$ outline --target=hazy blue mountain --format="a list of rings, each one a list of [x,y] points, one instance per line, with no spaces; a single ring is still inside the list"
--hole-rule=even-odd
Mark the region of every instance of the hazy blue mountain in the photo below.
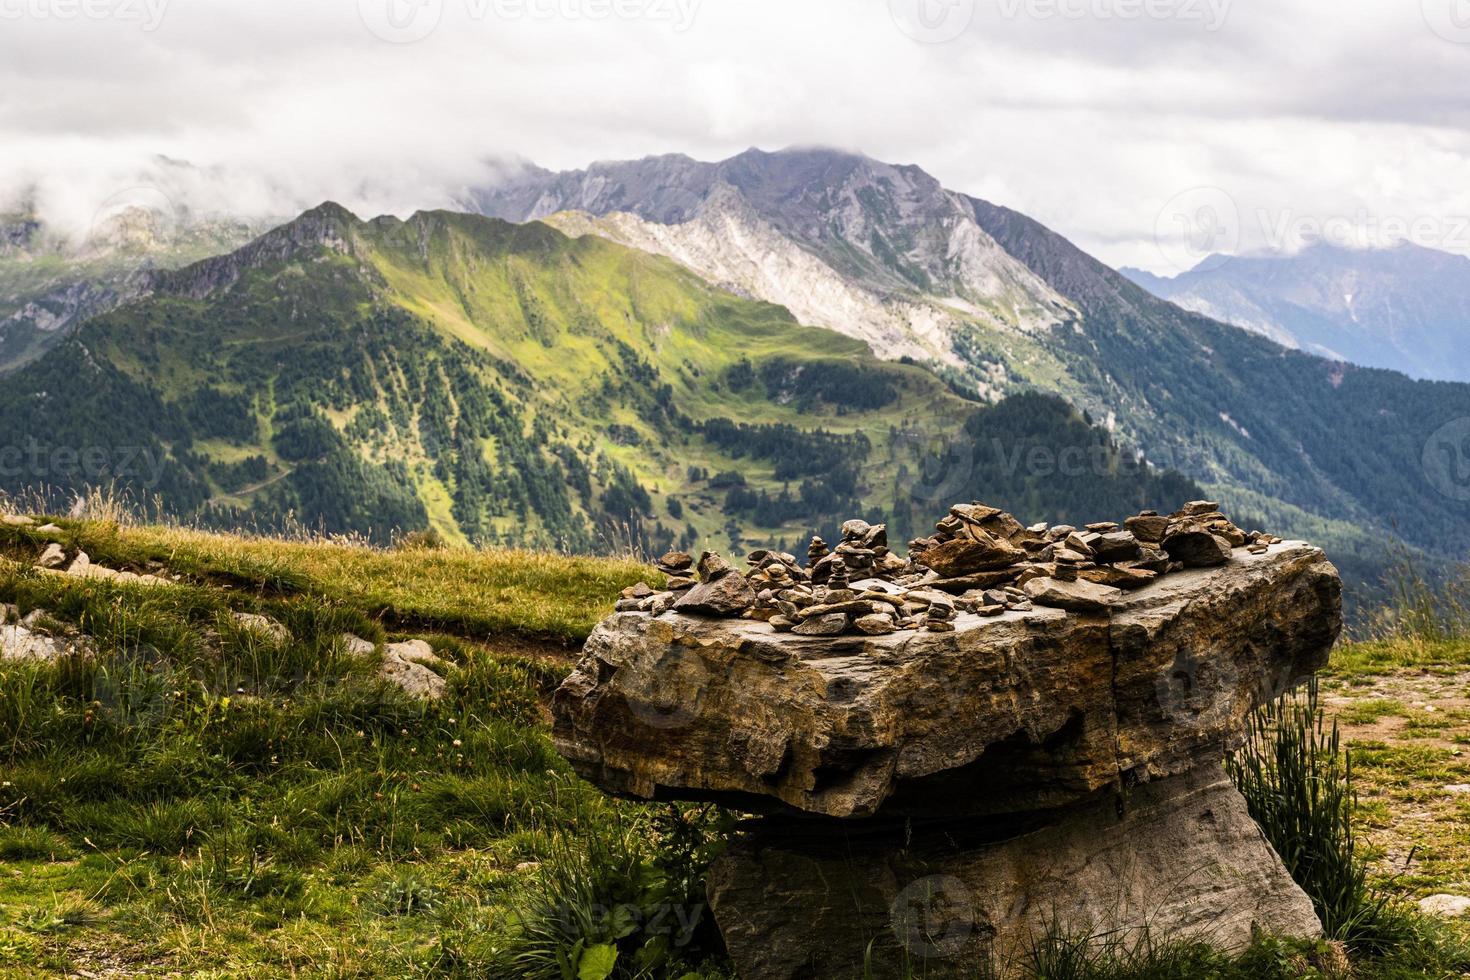
[[[1319,242],[1294,255],[1278,254],[1212,257],[1190,271],[1168,279],[1130,268],[1122,272],[1155,295],[1192,310],[1261,333],[1288,345],[1335,359],[1401,371],[1417,378],[1470,381],[1470,259],[1407,243],[1384,249],[1350,249]]]

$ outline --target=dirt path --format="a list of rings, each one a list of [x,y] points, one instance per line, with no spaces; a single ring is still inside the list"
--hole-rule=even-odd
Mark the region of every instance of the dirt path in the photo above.
[[[1412,897],[1443,893],[1470,895],[1470,670],[1449,671],[1406,668],[1385,674],[1324,680],[1321,699],[1328,715],[1337,719],[1351,757],[1359,793],[1360,834],[1377,875]]]

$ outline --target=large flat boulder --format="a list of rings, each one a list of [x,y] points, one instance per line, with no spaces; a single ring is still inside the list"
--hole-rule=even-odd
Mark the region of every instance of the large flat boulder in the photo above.
[[[1238,549],[1225,565],[1180,571],[1075,612],[1043,607],[986,617],[960,613],[952,631],[830,636],[778,633],[757,620],[630,612],[612,615],[592,633],[579,666],[557,693],[553,704],[555,744],[583,776],[611,792],[642,799],[712,799],[738,808],[852,818],[899,813],[924,815],[1024,813],[1087,801],[1103,788],[1165,778],[1217,760],[1235,743],[1250,708],[1285,691],[1323,665],[1340,628],[1340,581],[1320,549],[1289,542],[1252,553]]]

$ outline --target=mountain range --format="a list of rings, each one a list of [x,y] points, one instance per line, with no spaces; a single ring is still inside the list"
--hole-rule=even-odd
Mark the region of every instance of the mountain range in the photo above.
[[[1279,527],[1335,543],[1344,557],[1378,552],[1391,532],[1436,553],[1463,555],[1470,546],[1470,525],[1464,504],[1425,475],[1424,457],[1444,425],[1470,414],[1470,387],[1425,385],[1393,373],[1309,355],[1165,302],[1022,214],[945,188],[921,170],[831,150],[751,151],[717,164],[670,155],[558,174],[535,170],[466,196],[465,206],[510,220],[543,218],[575,234],[598,234],[665,254],[714,282],[774,302],[788,301],[796,317],[868,341],[882,357],[912,357],[915,347],[929,350],[940,375],[986,399],[1036,389],[1061,396],[1106,427],[1118,443],[1192,477],[1236,508],[1249,508]]]
[[[20,448],[31,469],[0,471],[0,486],[13,492],[46,481],[68,491],[112,477],[140,494],[160,497],[169,512],[209,523],[306,526],[387,540],[393,531],[430,527],[457,540],[593,550],[734,541],[796,545],[805,534],[857,512],[889,522],[899,535],[925,526],[941,503],[990,489],[1052,518],[1090,506],[1103,513],[1159,505],[1199,490],[1180,476],[1149,471],[1061,400],[1031,394],[989,405],[967,400],[920,366],[876,359],[861,341],[798,323],[782,307],[733,295],[668,260],[593,236],[571,238],[550,226],[444,212],[362,221],[336,205],[324,205],[233,253],[149,278],[147,293],[87,321],[41,358],[10,374],[0,395],[0,429],[40,443]],[[1076,472],[1035,473],[1007,462],[1063,448],[1089,466]],[[947,449],[956,444],[979,448],[956,460]]]
[[[1416,378],[1470,382],[1470,259],[1405,242],[1390,248],[1347,248],[1319,241],[1294,254],[1276,253],[1238,256],[1212,255],[1190,271],[1168,279],[1132,268],[1120,271],[1152,293],[1188,309],[1262,334],[1280,343],[1333,359],[1399,371]]]
[[[1022,214],[947,189],[921,170],[831,150],[751,151],[715,164],[669,155],[557,174],[529,167],[502,184],[465,191],[459,209],[366,221],[326,204],[234,251],[172,271],[156,271],[4,380],[0,431],[39,434],[52,445],[141,446],[163,463],[151,487],[177,512],[220,522],[301,523],[373,534],[425,525],[467,540],[605,549],[620,534],[651,545],[719,540],[793,545],[850,513],[890,521],[899,535],[919,530],[955,499],[984,499],[1033,520],[1094,519],[1206,492],[1241,520],[1322,542],[1359,582],[1374,576],[1393,537],[1430,558],[1462,558],[1470,549],[1470,516],[1455,484],[1453,423],[1470,417],[1470,385],[1426,382],[1293,349],[1161,299]],[[50,481],[65,488],[87,475],[53,466]],[[4,487],[38,482],[32,470]]]

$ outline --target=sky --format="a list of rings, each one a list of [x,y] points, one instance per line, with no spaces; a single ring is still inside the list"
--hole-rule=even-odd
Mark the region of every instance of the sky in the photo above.
[[[118,203],[167,201],[197,212],[275,218],[333,198],[365,216],[449,205],[462,188],[494,179],[521,160],[555,169],[670,152],[717,160],[752,146],[831,145],[925,168],[950,187],[1031,214],[1107,262],[1173,275],[1210,253],[1296,247],[1315,239],[1360,246],[1405,240],[1470,255],[1470,0],[831,0],[0,0],[0,204],[31,191],[47,221],[79,233]]]

